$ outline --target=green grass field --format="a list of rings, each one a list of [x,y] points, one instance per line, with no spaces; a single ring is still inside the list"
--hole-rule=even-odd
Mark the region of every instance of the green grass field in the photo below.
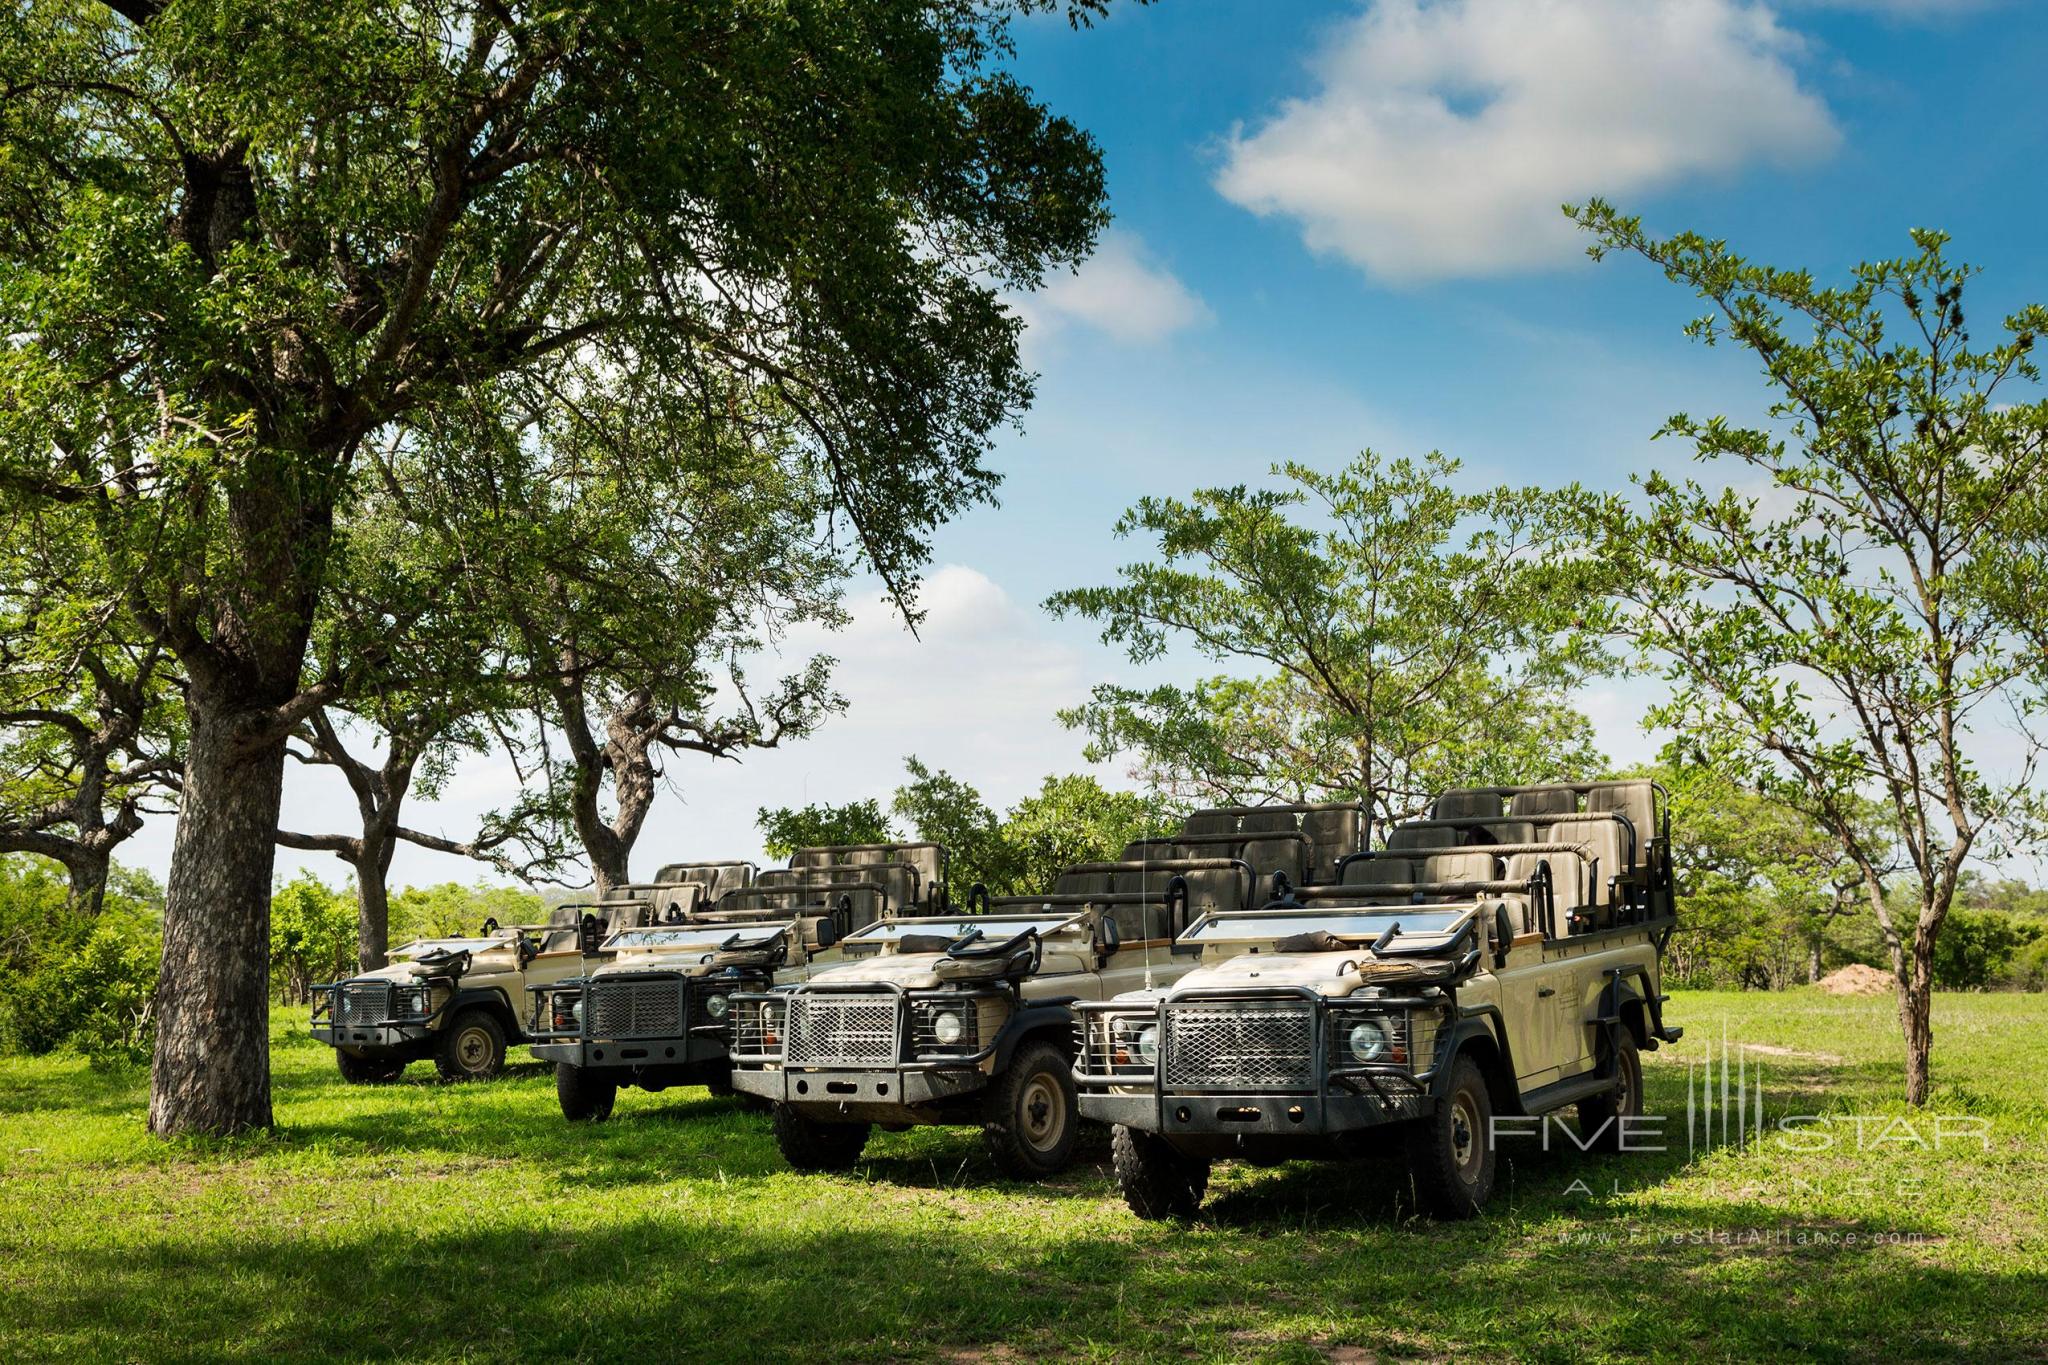
[[[1000,1182],[968,1129],[876,1135],[862,1169],[842,1179],[789,1174],[759,1117],[697,1090],[624,1094],[610,1124],[574,1130],[558,1116],[550,1074],[527,1061],[497,1084],[440,1087],[421,1063],[395,1088],[346,1088],[295,1010],[277,1020],[275,1136],[217,1144],[159,1144],[140,1128],[146,1078],[103,1076],[67,1059],[0,1063],[0,1359],[326,1357],[633,1359],[1427,1358],[1624,1356],[2008,1359],[2048,1357],[2048,1000],[2038,996],[1948,997],[1937,1004],[1936,1112],[1983,1121],[1936,1128],[1898,1103],[1898,1047],[1889,1000],[1684,993],[1669,1008],[1688,1040],[1647,1059],[1650,1106],[1668,1115],[1667,1153],[1598,1158],[1534,1148],[1511,1155],[1489,1217],[1453,1226],[1414,1217],[1397,1164],[1222,1166],[1195,1226],[1141,1225],[1120,1204],[1100,1139],[1066,1179],[1040,1188]],[[1687,1068],[1717,1050],[1723,1027],[1761,1069],[1767,1112],[1831,1118],[1761,1143],[1686,1151]]]

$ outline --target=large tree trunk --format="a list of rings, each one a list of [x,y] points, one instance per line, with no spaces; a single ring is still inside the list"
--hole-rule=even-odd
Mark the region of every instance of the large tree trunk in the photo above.
[[[1931,1010],[1934,936],[1923,931],[1916,935],[1912,944],[1908,976],[1902,984],[1899,1000],[1899,1009],[1907,1056],[1906,1080],[1907,1102],[1916,1107],[1926,1105],[1930,1087],[1930,1061],[1932,1041]]]
[[[189,702],[190,740],[167,893],[161,972],[154,1005],[158,1022],[148,1126],[154,1133],[233,1133],[272,1125],[268,1057],[268,937],[274,837],[279,813],[286,753],[283,737],[257,748],[236,743],[257,716],[259,708],[225,705],[195,681]]]
[[[365,973],[385,966],[389,947],[388,876],[397,841],[390,828],[381,826],[365,827],[360,856],[355,864],[358,907],[358,968]]]

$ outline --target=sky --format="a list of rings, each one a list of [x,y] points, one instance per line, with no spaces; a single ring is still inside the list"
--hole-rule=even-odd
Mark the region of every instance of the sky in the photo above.
[[[1601,195],[1660,232],[1697,229],[1757,259],[1837,277],[1858,261],[1909,252],[1909,228],[1940,227],[1984,274],[1972,286],[1976,317],[2048,297],[2048,187],[2039,73],[2048,69],[2048,5],[2036,0],[1399,0],[1332,5],[1169,0],[1147,7],[1121,4],[1089,30],[1046,16],[1018,24],[1015,71],[1054,110],[1088,129],[1102,145],[1114,220],[1089,262],[1020,300],[1037,401],[992,452],[1002,494],[938,531],[916,639],[866,583],[852,587],[853,624],[835,636],[793,635],[786,651],[831,653],[850,709],[809,741],[733,763],[678,757],[633,859],[637,876],[664,862],[759,855],[758,807],[889,796],[910,753],[971,782],[998,810],[1083,761],[1080,739],[1054,718],[1099,682],[1187,676],[1185,657],[1137,670],[1082,623],[1051,621],[1038,605],[1057,589],[1105,582],[1143,547],[1111,537],[1117,514],[1141,495],[1258,481],[1280,459],[1333,468],[1367,446],[1390,455],[1445,451],[1472,484],[1625,486],[1631,475],[1687,465],[1689,453],[1650,436],[1675,411],[1757,418],[1765,392],[1743,357],[1683,338],[1698,301],[1640,262],[1591,263],[1557,206]],[[515,793],[506,764],[473,758],[407,822],[459,837]],[[1583,695],[1606,753],[1619,764],[1647,760],[1657,746],[1639,724],[1654,683],[1637,677]],[[350,829],[354,805],[329,773],[290,774],[284,823],[299,829]],[[405,848],[393,884],[476,879],[478,864]],[[171,824],[156,820],[123,854],[161,874],[169,863]],[[330,856],[278,851],[281,876],[303,865],[335,882],[347,871]]]

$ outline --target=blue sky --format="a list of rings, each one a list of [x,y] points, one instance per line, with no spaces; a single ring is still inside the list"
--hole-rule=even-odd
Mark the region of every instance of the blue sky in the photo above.
[[[1660,229],[1724,235],[1751,256],[1828,275],[1864,258],[1906,252],[1909,227],[1940,226],[1986,274],[1972,289],[1980,328],[2017,301],[2048,298],[2041,72],[2048,69],[2048,8],[2032,0],[1739,3],[1735,0],[1480,0],[1324,5],[1164,0],[1075,33],[1056,18],[1021,23],[1016,70],[1054,108],[1090,130],[1103,146],[1116,222],[1094,261],[1020,305],[1032,323],[1026,354],[1041,374],[1036,407],[998,446],[1002,506],[975,510],[936,536],[928,629],[912,641],[869,594],[844,636],[791,642],[840,656],[852,711],[808,744],[736,764],[679,763],[635,862],[753,853],[757,805],[887,794],[911,751],[975,783],[999,806],[1080,761],[1079,745],[1051,717],[1101,679],[1133,675],[1084,625],[1046,621],[1036,604],[1053,589],[1102,580],[1136,549],[1108,537],[1117,512],[1141,494],[1256,479],[1277,458],[1334,465],[1367,444],[1392,454],[1436,448],[1462,458],[1473,482],[1608,484],[1687,454],[1647,438],[1673,410],[1755,415],[1763,393],[1739,355],[1700,349],[1679,333],[1695,302],[1638,262],[1586,263],[1553,206],[1600,192]],[[453,832],[511,794],[507,768],[471,761],[416,823]],[[1635,722],[1646,695],[1640,681],[1586,699],[1610,754],[1627,761],[1650,751]],[[286,800],[289,823],[345,825],[351,806],[335,784],[295,774]],[[403,853],[394,881],[472,877],[469,864]],[[167,862],[169,826],[142,835],[139,861]]]

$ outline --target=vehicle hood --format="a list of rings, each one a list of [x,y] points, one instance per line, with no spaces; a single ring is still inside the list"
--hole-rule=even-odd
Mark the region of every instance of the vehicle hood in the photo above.
[[[874,957],[813,973],[809,980],[820,984],[888,983],[910,990],[933,989],[943,984],[934,970],[943,954],[933,953],[885,953]]]
[[[699,949],[667,952],[652,951],[623,954],[590,972],[591,977],[600,978],[612,975],[654,971],[669,972],[688,977],[709,976],[715,969],[709,960],[712,954]]]
[[[1170,987],[1127,993],[1116,998],[1134,1003],[1155,1001],[1180,992],[1203,989],[1247,990],[1306,987],[1327,998],[1345,998],[1368,986],[1423,975],[1440,965],[1429,960],[1376,961],[1363,946],[1337,951],[1290,954],[1260,952],[1238,954],[1188,972]]]

